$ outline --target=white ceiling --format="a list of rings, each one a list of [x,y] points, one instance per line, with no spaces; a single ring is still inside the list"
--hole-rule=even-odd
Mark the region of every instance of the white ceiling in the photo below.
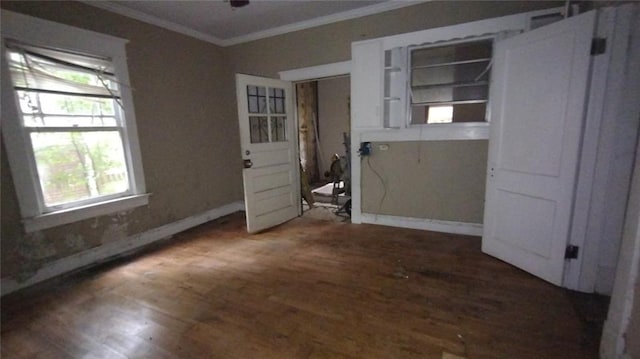
[[[176,31],[223,46],[231,45],[334,22],[373,14],[415,4],[424,1],[401,1],[379,0],[372,1],[358,0],[344,0],[340,1],[328,0],[250,0],[250,5],[233,9],[227,1],[219,0],[209,0],[207,1],[85,1],[86,4],[92,5]]]

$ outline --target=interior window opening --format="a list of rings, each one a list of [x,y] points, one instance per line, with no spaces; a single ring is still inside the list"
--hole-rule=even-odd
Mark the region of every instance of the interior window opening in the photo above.
[[[485,122],[489,91],[490,73],[493,39],[484,39],[475,41],[436,46],[422,47],[410,49],[410,73],[409,77],[410,89],[410,104],[411,124],[425,124],[471,122]]]

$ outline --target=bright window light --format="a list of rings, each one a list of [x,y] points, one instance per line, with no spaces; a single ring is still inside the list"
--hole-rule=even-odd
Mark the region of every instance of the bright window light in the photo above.
[[[451,123],[453,118],[453,106],[430,106],[428,110],[427,121],[428,124],[441,123]]]

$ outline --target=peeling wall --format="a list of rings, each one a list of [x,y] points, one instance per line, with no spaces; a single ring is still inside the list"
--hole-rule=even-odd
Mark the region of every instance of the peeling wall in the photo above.
[[[29,234],[23,233],[16,196],[4,148],[1,160],[1,242],[1,277],[25,280],[46,263],[201,213],[242,199],[241,161],[238,128],[235,109],[228,104],[235,102],[235,93],[222,48],[202,41],[77,2],[17,2],[3,1],[0,6],[4,9],[128,39],[127,50],[128,62],[147,189],[152,194],[147,206],[124,212],[83,221]]]

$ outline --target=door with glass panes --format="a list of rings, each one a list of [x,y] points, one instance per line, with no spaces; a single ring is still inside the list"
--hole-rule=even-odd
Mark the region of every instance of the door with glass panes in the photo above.
[[[249,233],[256,233],[287,221],[299,215],[300,208],[299,189],[299,169],[296,158],[296,139],[294,129],[292,86],[290,82],[241,74],[236,74],[236,81],[239,125],[240,130],[247,229]]]

